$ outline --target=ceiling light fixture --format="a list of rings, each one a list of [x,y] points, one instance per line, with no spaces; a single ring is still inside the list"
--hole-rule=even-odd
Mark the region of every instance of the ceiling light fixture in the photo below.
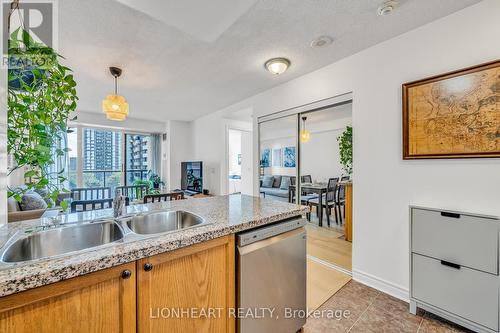
[[[291,64],[289,60],[285,58],[275,58],[268,60],[265,64],[265,68],[271,73],[275,75],[279,75],[285,72]]]
[[[323,35],[313,40],[310,44],[311,47],[314,48],[319,48],[327,46],[333,43],[333,38],[329,36],[325,35]]]
[[[307,117],[303,116],[302,119],[303,123],[302,128],[300,132],[300,142],[305,143],[307,143],[310,139],[310,133],[306,128],[306,123]]]
[[[129,113],[129,106],[125,98],[117,94],[117,78],[121,76],[122,72],[121,68],[113,67],[108,68],[115,80],[115,88],[114,95],[109,95],[103,100],[102,105],[102,111],[106,114],[107,118],[111,120],[122,121],[126,119]]]
[[[385,16],[391,14],[396,7],[399,3],[398,1],[394,0],[388,0],[390,1],[385,1],[383,4],[378,7],[378,11],[377,11],[379,16]]]

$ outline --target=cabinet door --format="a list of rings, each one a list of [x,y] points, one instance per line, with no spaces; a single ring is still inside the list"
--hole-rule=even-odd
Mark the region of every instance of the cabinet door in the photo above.
[[[140,333],[158,332],[181,333],[220,333],[225,332],[232,333],[235,329],[234,316],[230,316],[229,309],[234,308],[235,298],[235,291],[234,236],[230,235],[184,248],[175,251],[146,258],[138,261],[138,329]]]
[[[136,285],[135,262],[119,266],[74,278],[0,298],[0,332],[5,333],[27,332],[46,333],[57,333],[61,332],[82,333],[96,332],[109,333],[115,332],[126,333],[132,333],[136,331]]]

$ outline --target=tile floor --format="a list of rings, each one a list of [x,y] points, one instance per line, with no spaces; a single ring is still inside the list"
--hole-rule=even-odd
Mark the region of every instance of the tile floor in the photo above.
[[[417,317],[408,312],[408,304],[381,292],[354,281],[350,281],[323,305],[317,310],[349,310],[349,315],[342,316],[339,312],[335,317],[340,319],[318,318],[309,318],[304,328],[303,333],[360,332],[369,332],[378,333],[385,332],[404,333],[408,332],[419,333],[432,333],[472,332],[423,311],[419,311]]]

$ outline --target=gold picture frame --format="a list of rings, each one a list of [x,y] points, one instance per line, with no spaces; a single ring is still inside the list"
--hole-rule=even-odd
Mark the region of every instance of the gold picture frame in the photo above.
[[[403,159],[472,158],[500,157],[500,60],[416,81],[403,84]]]

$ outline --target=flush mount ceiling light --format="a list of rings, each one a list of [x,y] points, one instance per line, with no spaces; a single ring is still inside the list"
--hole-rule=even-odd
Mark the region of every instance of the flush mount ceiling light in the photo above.
[[[300,142],[305,143],[307,143],[310,139],[310,133],[306,128],[306,123],[307,117],[303,116],[302,119],[303,123],[302,128],[300,132]]]
[[[125,98],[117,94],[117,79],[122,73],[122,69],[115,67],[109,67],[110,72],[115,80],[115,91],[114,95],[109,95],[103,100],[102,105],[102,111],[106,114],[107,118],[111,120],[122,121],[126,119],[129,113],[129,106]]]
[[[378,7],[378,12],[377,10],[378,15],[383,16],[390,15],[399,3],[398,1],[394,0],[388,0],[390,1],[385,1],[383,4]]]
[[[265,64],[265,68],[271,73],[275,75],[279,75],[285,72],[291,64],[289,60],[285,58],[275,58],[268,60]]]
[[[327,46],[333,43],[333,38],[329,36],[325,35],[323,35],[313,40],[310,44],[311,47],[314,48],[319,48]]]

